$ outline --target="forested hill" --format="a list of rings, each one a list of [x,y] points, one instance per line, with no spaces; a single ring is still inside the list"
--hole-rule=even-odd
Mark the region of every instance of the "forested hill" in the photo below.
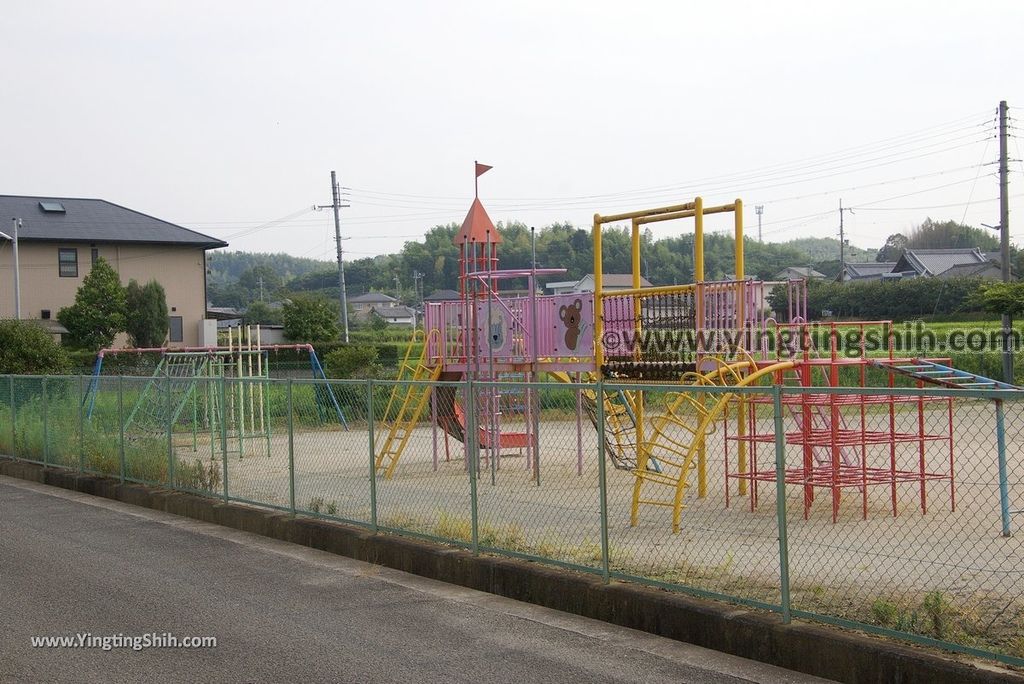
[[[292,256],[285,253],[256,253],[236,251],[209,251],[207,256],[208,284],[225,285],[236,281],[248,270],[258,266],[265,266],[270,268],[284,281],[318,270],[328,268],[332,262]]]
[[[320,261],[287,255],[211,251],[208,256],[208,295],[211,305],[245,308],[258,298],[270,302],[295,292],[316,292],[336,300],[338,293],[336,264],[332,261]],[[415,303],[436,289],[458,289],[458,251],[452,240],[459,227],[455,223],[432,227],[421,240],[406,242],[397,253],[345,261],[346,281],[349,297],[376,290],[396,295],[405,303]],[[834,238],[806,237],[783,243],[760,243],[748,237],[745,244],[746,276],[769,280],[787,266],[810,266],[830,277],[839,272],[839,241]],[[566,274],[546,280],[576,280],[593,271],[593,246],[590,229],[559,222],[536,232],[537,267],[565,267]],[[991,249],[993,238],[981,230],[950,221],[939,223],[928,220],[905,235],[893,234],[885,241],[883,253],[847,244],[846,260],[864,262],[898,253],[903,248],[975,245],[984,250]],[[693,234],[689,233],[655,240],[649,231],[642,235],[641,273],[655,285],[681,284],[693,281]],[[501,268],[530,268],[533,249],[531,231],[525,224],[516,222],[497,225],[502,238],[499,254]],[[726,233],[708,233],[705,238],[705,274],[708,279],[728,278],[734,274],[734,240]],[[604,268],[606,273],[630,273],[630,239],[628,230],[611,228],[603,232]]]
[[[244,307],[261,296],[267,302],[285,292],[320,292],[333,298],[337,296],[337,273],[334,261],[321,261],[282,254],[212,251],[208,255],[208,292],[211,305]],[[405,300],[415,300],[413,273],[423,274],[418,289],[419,297],[438,289],[457,289],[458,251],[452,240],[459,227],[455,223],[432,228],[421,241],[407,242],[398,253],[345,261],[347,291],[352,296],[371,291],[395,292],[396,274]],[[839,246],[837,240],[808,238],[788,243],[761,243],[748,239],[746,247],[746,275],[770,280],[786,266],[814,266],[827,273],[838,271]],[[566,276],[548,280],[576,280],[593,271],[591,231],[564,223],[551,225],[536,232],[537,267],[566,267]],[[677,284],[693,281],[693,235],[689,234],[655,240],[649,232],[642,237],[642,274],[655,284]],[[530,268],[533,249],[530,229],[522,223],[497,224],[503,240],[499,249],[501,268]],[[707,278],[726,278],[734,273],[734,241],[730,235],[708,233],[705,238],[705,269]],[[630,272],[630,241],[628,231],[612,228],[604,231],[605,272]],[[868,260],[874,257],[869,251],[847,248],[851,258]],[[801,248],[798,243],[811,245],[811,250]]]
[[[839,242],[837,238],[806,237],[787,241],[785,245],[801,251],[806,254],[812,262],[819,262],[837,260],[839,253]],[[871,262],[876,260],[877,249],[864,249],[848,244],[846,248],[846,259],[851,262]]]

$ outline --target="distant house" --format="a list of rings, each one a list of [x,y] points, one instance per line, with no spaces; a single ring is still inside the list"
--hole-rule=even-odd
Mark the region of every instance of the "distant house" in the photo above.
[[[896,262],[847,262],[837,276],[835,280],[840,282],[878,280],[892,274],[893,269],[896,265]]]
[[[774,276],[774,280],[781,281],[800,279],[824,279],[828,278],[825,274],[821,273],[810,267],[791,266],[785,268]]]
[[[550,290],[552,295],[557,295],[571,293],[575,291],[574,289],[579,281],[575,280],[571,281],[561,281],[549,283],[546,285],[546,289]]]
[[[356,316],[361,317],[367,317],[372,309],[377,308],[381,309],[398,306],[398,300],[382,293],[376,292],[369,293],[348,298],[347,302],[352,308]]]
[[[416,323],[416,312],[409,307],[403,306],[372,306],[367,316],[375,314],[385,320],[388,324],[415,327]]]
[[[966,277],[999,278],[1001,273],[999,264],[992,261],[990,257],[977,248],[957,248],[953,249],[927,249],[905,250],[891,271],[903,277],[937,277],[941,278]]]
[[[563,281],[547,284],[546,288],[553,294],[588,293],[594,291],[594,274],[588,274],[577,281]],[[602,285],[605,290],[612,290],[631,289],[633,285],[633,276],[629,274],[604,273],[602,277]],[[646,278],[641,276],[640,281],[640,287],[652,287],[651,283]]]
[[[431,302],[452,301],[461,299],[460,295],[456,290],[440,289],[433,292],[422,300],[425,302]]]
[[[168,309],[169,346],[197,346],[215,343],[215,324],[207,323],[206,280],[206,250],[227,246],[226,242],[101,199],[23,196],[0,196],[0,214],[9,227],[12,216],[23,220],[19,232],[20,292],[22,319],[42,321],[52,331],[58,332],[55,319],[60,309],[73,304],[78,288],[101,256],[118,274],[123,285],[134,279],[142,284],[155,279],[165,290]],[[13,261],[11,249],[6,249],[0,259],[0,318],[14,318],[14,304],[8,284],[12,281]],[[123,335],[115,343],[123,343]]]

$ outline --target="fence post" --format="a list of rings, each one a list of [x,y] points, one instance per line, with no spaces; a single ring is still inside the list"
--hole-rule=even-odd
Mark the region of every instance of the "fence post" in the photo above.
[[[294,443],[293,378],[289,377],[287,380],[286,391],[287,405],[288,457],[289,497],[289,503],[290,513],[294,516],[296,512],[295,477]]]
[[[118,414],[119,436],[120,477],[120,482],[123,484],[126,478],[126,462],[125,439],[124,406],[123,408],[123,375],[117,375],[117,400]]]
[[[48,447],[49,439],[48,415],[49,409],[47,381],[47,376],[42,376],[42,393],[43,397],[42,401],[43,443],[43,462],[44,466],[49,466],[49,451]]]
[[[14,375],[8,375],[9,385],[9,399],[11,426],[11,456],[17,459],[16,444],[16,409],[15,402],[14,379]]]
[[[374,392],[372,379],[366,379],[366,400],[367,404],[366,411],[368,426],[368,448],[369,452],[370,516],[371,527],[374,533],[378,532],[377,490],[376,473],[375,438],[374,425],[375,421],[374,410]]]
[[[791,604],[789,574],[788,533],[786,508],[785,457],[785,436],[783,418],[782,388],[777,385],[772,387],[774,415],[776,501],[780,566],[780,578],[782,622],[788,625],[791,621]]]
[[[1003,400],[995,400],[996,417],[997,449],[1001,517],[1002,527],[1002,537],[1011,537],[1009,494],[1007,472],[1005,428]]]
[[[227,396],[225,382],[225,377],[221,375],[219,383],[220,405],[220,424],[221,436],[223,499],[226,504],[229,500],[228,463],[228,452],[227,419],[228,414],[227,403]]]
[[[596,412],[598,439],[599,506],[600,510],[601,548],[602,577],[606,584],[610,582],[610,553],[608,529],[608,514],[606,470],[605,423],[604,386],[603,380],[598,380],[596,390]]]
[[[477,426],[477,412],[478,404],[476,400],[474,382],[468,378],[467,383],[466,419],[465,421],[469,460],[467,469],[469,474],[470,490],[471,522],[471,542],[473,555],[479,555],[478,487],[478,464],[479,456]]]
[[[165,373],[165,408],[166,412],[165,425],[167,432],[167,446],[168,470],[167,485],[173,489],[176,483],[173,441],[173,415],[171,385],[171,378],[169,373]]]
[[[79,447],[78,470],[80,474],[84,471],[85,451],[84,422],[84,407],[85,401],[84,380],[84,376],[78,375],[79,395],[78,407],[79,423]]]

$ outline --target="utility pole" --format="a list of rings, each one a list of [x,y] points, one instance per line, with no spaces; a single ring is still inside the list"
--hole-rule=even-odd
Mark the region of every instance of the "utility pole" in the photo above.
[[[762,205],[756,205],[755,210],[758,220],[758,241],[759,243],[763,242],[762,235],[762,217],[764,206]]]
[[[340,209],[349,207],[351,205],[341,203],[341,197],[340,188],[336,179],[336,172],[331,170],[332,196],[332,205],[315,205],[316,209],[332,208],[334,216],[338,270],[340,309],[340,316],[345,344],[349,342],[349,334],[346,289],[344,273],[342,239],[340,232]]]
[[[414,295],[415,302],[422,302],[423,296],[422,287],[424,274],[414,269],[413,273]]]
[[[18,218],[12,218],[13,228],[13,236],[0,232],[0,236],[12,242],[14,274],[14,302],[15,316],[16,320],[21,320],[20,289],[20,273],[18,243],[18,233],[19,229],[22,225],[22,220]]]
[[[844,208],[842,205],[842,199],[839,200],[840,222],[840,229],[839,234],[840,238],[840,278],[845,268],[845,247],[847,243],[845,238],[844,225],[844,213],[847,212],[853,213],[852,208]]]
[[[1007,137],[1007,118],[1008,107],[1006,101],[1000,101],[999,106],[999,150],[1000,216],[1001,270],[1002,282],[1007,283],[1011,280],[1009,243],[1008,162]],[[1011,344],[1012,322],[1011,317],[1007,314],[1002,314],[1003,340],[1003,368],[1004,382],[1014,385],[1014,368],[1013,349]]]
[[[264,302],[263,275],[258,275],[259,298],[260,302]]]
[[[394,276],[396,291],[396,295],[395,297],[399,304],[401,303],[401,293],[400,278],[397,272]]]

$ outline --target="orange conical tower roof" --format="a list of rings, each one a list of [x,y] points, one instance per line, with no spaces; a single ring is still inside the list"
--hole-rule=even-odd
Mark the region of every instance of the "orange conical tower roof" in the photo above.
[[[462,245],[468,242],[473,243],[486,244],[489,240],[491,244],[501,243],[502,239],[478,197],[474,200],[460,229],[452,241],[457,245]]]

